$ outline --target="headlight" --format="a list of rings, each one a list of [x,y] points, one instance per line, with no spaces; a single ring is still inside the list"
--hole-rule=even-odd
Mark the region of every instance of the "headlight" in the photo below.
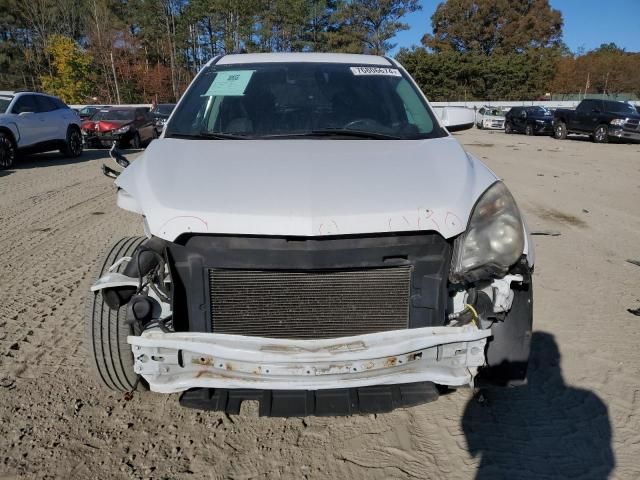
[[[155,121],[155,125],[161,127],[159,126],[164,126],[165,122],[166,124],[166,119],[156,119]]]
[[[115,134],[123,134],[129,131],[130,127],[131,126],[127,126],[129,125],[122,127],[115,130],[114,131]]]
[[[476,204],[472,212],[467,230],[456,239],[452,261],[451,280],[455,282],[466,281],[471,282],[480,279],[505,274],[511,266],[517,262],[524,250],[524,234],[522,220],[518,208],[512,195],[502,182],[496,182],[484,192]]]
[[[615,126],[623,126],[626,121],[625,119],[614,119],[610,121],[610,125]]]

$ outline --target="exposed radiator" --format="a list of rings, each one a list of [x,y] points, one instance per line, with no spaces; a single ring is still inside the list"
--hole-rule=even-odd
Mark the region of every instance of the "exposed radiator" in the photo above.
[[[411,281],[411,266],[334,271],[280,271],[212,269],[208,270],[212,328],[213,332],[220,333],[279,338],[304,339],[331,338],[408,328]]]

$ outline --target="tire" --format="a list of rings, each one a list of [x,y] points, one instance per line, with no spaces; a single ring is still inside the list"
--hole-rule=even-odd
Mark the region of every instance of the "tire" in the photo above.
[[[16,146],[13,140],[10,135],[4,132],[0,132],[0,170],[7,169],[11,168],[14,164],[17,156],[17,151]]]
[[[505,124],[505,133],[507,134],[511,134],[513,133],[513,129],[511,124],[508,122],[506,123]]]
[[[133,149],[140,149],[141,147],[141,140],[138,132],[135,132],[134,135],[130,141],[130,147]]]
[[[133,328],[125,323],[126,317],[126,304],[116,311],[109,308],[104,301],[101,293],[90,292],[87,302],[85,320],[87,347],[95,369],[102,384],[115,391],[132,391],[139,376],[134,373],[134,360],[131,348],[126,341],[127,336],[134,333]],[[100,266],[96,278],[101,278],[118,259],[127,256],[131,256],[138,246],[145,241],[147,237],[126,237],[118,241],[108,252]],[[123,262],[115,271],[120,273],[125,267],[127,262]]]
[[[554,125],[554,131],[553,136],[554,138],[559,140],[563,140],[567,138],[567,131],[566,124],[563,122],[559,122]]]
[[[608,128],[606,124],[601,124],[596,127],[593,133],[592,138],[593,142],[598,143],[608,143],[609,139],[608,138]]]
[[[73,125],[68,127],[64,147],[60,150],[62,154],[66,157],[71,158],[76,158],[82,155],[83,149],[83,142],[82,135],[80,131],[76,126]]]
[[[525,127],[525,134],[528,136],[533,136],[535,133],[532,125],[531,124],[527,124]]]
[[[483,128],[482,126],[482,122],[478,123],[477,122],[476,126],[478,129],[482,129]]]

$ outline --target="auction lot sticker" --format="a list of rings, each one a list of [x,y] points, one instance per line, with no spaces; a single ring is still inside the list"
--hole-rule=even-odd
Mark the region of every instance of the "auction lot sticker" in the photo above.
[[[243,96],[246,88],[255,70],[230,70],[218,72],[216,76],[205,95],[206,96]]]
[[[401,74],[399,70],[394,68],[379,67],[369,66],[363,67],[349,67],[354,75],[377,75],[390,76],[401,77]]]

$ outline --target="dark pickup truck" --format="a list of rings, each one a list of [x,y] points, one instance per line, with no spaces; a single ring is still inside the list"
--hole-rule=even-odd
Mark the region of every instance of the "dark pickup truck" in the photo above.
[[[565,139],[569,133],[588,134],[594,142],[605,143],[612,139],[640,141],[640,115],[633,105],[625,102],[593,99],[585,99],[580,102],[575,110],[565,109],[557,109],[554,113],[553,128],[553,136],[557,139]]]

